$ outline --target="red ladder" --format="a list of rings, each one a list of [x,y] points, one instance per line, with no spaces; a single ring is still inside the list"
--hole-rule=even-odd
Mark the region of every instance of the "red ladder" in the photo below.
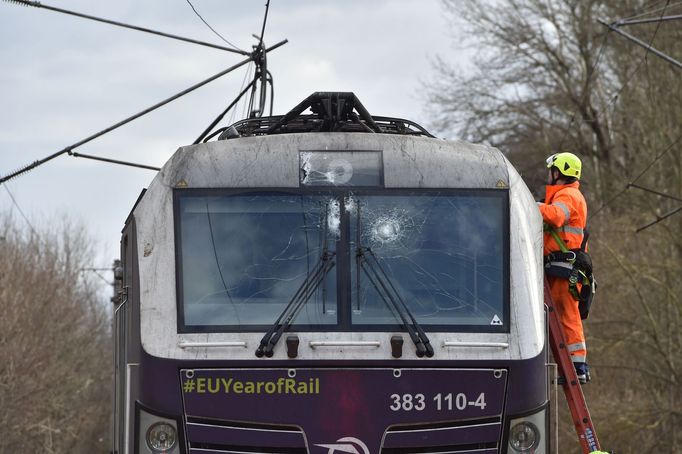
[[[549,323],[549,340],[553,356],[558,365],[559,376],[565,377],[562,385],[583,453],[588,454],[601,449],[578,378],[567,349],[562,327],[551,296],[546,277],[544,283],[544,301]]]

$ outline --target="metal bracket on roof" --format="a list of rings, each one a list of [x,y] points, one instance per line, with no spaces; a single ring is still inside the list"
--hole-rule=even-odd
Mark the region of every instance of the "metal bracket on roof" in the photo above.
[[[353,92],[315,92],[291,110],[274,124],[267,129],[266,134],[271,134],[279,130],[290,121],[300,115],[308,108],[321,119],[324,123],[321,130],[331,132],[337,130],[339,125],[349,122],[357,123],[366,127],[369,132],[381,133],[382,129],[375,121]]]

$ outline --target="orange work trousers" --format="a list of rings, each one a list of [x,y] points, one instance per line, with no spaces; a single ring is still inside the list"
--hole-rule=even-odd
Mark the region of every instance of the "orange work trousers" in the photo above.
[[[556,277],[548,276],[548,281],[551,295],[561,323],[567,347],[573,362],[586,362],[586,358],[587,352],[582,322],[579,311],[578,304],[569,291],[568,284],[568,280]],[[580,290],[580,284],[578,284],[578,293]]]

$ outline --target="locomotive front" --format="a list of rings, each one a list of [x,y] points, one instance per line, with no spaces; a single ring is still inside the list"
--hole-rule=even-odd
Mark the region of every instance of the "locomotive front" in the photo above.
[[[127,306],[118,313],[119,338],[118,399],[119,452],[216,453],[252,452],[267,453],[441,453],[548,452],[546,358],[541,281],[541,223],[531,196],[519,176],[499,151],[488,147],[405,134],[357,132],[296,132],[237,137],[180,148],[163,168],[134,209],[124,231],[123,251],[126,264]]]

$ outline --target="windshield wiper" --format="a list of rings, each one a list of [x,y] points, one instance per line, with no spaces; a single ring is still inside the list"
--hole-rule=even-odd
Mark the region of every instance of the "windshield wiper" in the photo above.
[[[335,264],[332,258],[336,253],[330,253],[325,250],[320,259],[315,266],[308,274],[287,305],[281,313],[273,325],[263,337],[255,353],[256,357],[272,357],[274,352],[274,348],[282,335],[294,321],[300,310],[311,297],[319,286],[324,280]]]
[[[419,358],[425,356],[430,357],[434,357],[434,350],[426,334],[413,315],[402,298],[371,248],[367,247],[359,247],[357,253],[358,265],[365,273],[377,292],[393,312],[397,312],[403,324],[416,347],[416,354]],[[366,256],[372,260],[365,260]],[[365,255],[365,251],[369,253]],[[367,263],[367,267],[363,266]]]

